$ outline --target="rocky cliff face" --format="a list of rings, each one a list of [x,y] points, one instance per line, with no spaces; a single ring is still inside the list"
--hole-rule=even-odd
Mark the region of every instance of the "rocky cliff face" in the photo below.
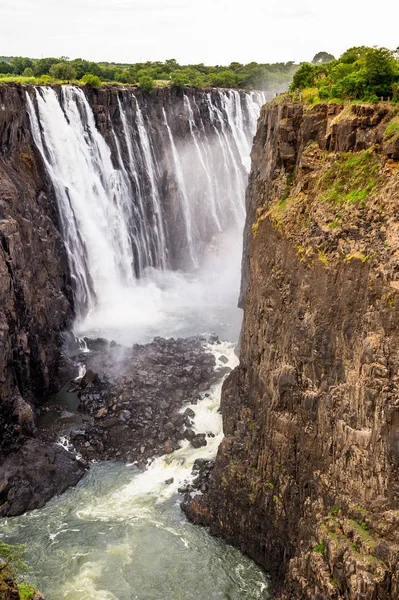
[[[60,332],[67,328],[72,316],[72,298],[69,283],[69,273],[64,250],[58,230],[56,205],[53,191],[31,137],[25,105],[25,90],[16,86],[0,86],[0,348],[0,453],[10,451],[28,435],[32,435],[35,429],[33,408],[58,380],[57,373],[59,357]]]
[[[58,216],[53,189],[31,136],[26,107],[25,90],[19,86],[0,86],[0,379],[0,516],[20,514],[27,509],[41,506],[55,494],[60,493],[80,479],[84,470],[71,455],[60,447],[52,447],[31,438],[37,436],[36,409],[45,399],[47,394],[62,382],[60,354],[62,332],[69,327],[73,314],[73,304],[68,264],[58,228]]]
[[[397,212],[399,197],[399,129],[394,111],[388,105],[360,106],[319,105],[309,109],[299,105],[270,103],[263,108],[252,153],[252,170],[247,195],[248,218],[246,227],[242,300],[245,310],[239,366],[225,382],[222,401],[225,438],[220,447],[207,495],[196,497],[187,511],[194,521],[209,525],[212,532],[239,546],[271,573],[279,599],[393,599],[399,597],[399,394],[398,385],[399,353],[399,226]]]

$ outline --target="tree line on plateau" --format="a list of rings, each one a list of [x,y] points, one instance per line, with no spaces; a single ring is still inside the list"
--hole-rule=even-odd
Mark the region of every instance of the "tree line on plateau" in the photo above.
[[[93,62],[79,58],[71,60],[66,57],[36,59],[21,57],[0,57],[0,82],[19,81],[24,83],[47,84],[54,82],[73,82],[97,87],[109,83],[137,85],[150,93],[154,86],[174,86],[180,88],[190,86],[199,88],[216,87],[264,90],[276,93],[284,92],[289,88],[292,93],[300,92],[303,99],[309,103],[326,100],[351,100],[376,101],[382,98],[399,102],[399,48],[393,51],[382,47],[359,46],[350,48],[338,59],[324,51],[316,53],[311,62],[297,64],[293,61],[261,64],[254,62],[243,64],[234,61],[227,66],[207,66],[203,64],[181,65],[174,59],[161,61],[126,64],[119,63]]]
[[[151,62],[126,64],[90,62],[81,58],[70,60],[66,57],[33,59],[21,57],[0,57],[0,80],[13,81],[22,81],[28,83],[50,83],[56,81],[76,81],[95,86],[111,82],[138,85],[149,91],[156,85],[172,85],[178,87],[194,86],[199,88],[212,87],[239,88],[265,90],[278,92],[286,90],[298,66],[294,62],[265,64],[253,62],[245,65],[235,61],[227,66],[207,66],[203,64],[180,65],[174,58],[163,62]]]

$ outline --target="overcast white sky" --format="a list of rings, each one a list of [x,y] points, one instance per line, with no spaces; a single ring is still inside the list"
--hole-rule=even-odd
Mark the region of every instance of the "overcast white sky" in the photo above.
[[[56,56],[80,57],[100,61],[134,62],[175,58],[182,63],[228,64],[233,61],[248,62],[302,61],[311,59],[317,51],[325,50],[338,56],[347,48],[354,45],[382,45],[393,49],[399,46],[399,0],[372,3],[368,0],[254,0],[129,0],[0,0],[0,55],[18,55],[35,57]]]

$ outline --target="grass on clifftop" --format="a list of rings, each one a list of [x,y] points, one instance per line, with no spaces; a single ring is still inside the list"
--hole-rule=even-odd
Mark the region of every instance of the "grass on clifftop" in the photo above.
[[[379,166],[378,159],[375,153],[369,150],[359,153],[342,153],[325,173],[320,183],[321,190],[320,199],[338,204],[351,203],[363,203],[367,198],[375,187],[377,179]]]
[[[322,149],[316,142],[310,142],[303,150],[295,171],[289,173],[282,171],[273,182],[273,190],[266,196],[267,200],[257,211],[257,217],[251,229],[255,239],[263,221],[269,220],[274,228],[292,243],[298,254],[300,261],[312,266],[323,264],[327,269],[336,261],[347,263],[355,261],[372,265],[377,256],[385,257],[391,244],[390,229],[387,224],[389,219],[394,218],[396,205],[399,201],[399,162],[386,157],[377,147],[357,152],[333,152]],[[387,128],[392,121],[384,123],[389,135],[397,135],[396,114],[393,118],[394,126]]]
[[[78,80],[75,79],[71,80],[57,79],[47,75],[39,77],[13,76],[0,76],[0,85],[12,83],[27,85],[50,85],[54,84],[59,85],[66,85],[64,84],[83,86],[87,85],[95,88],[107,86],[124,87],[131,86],[140,87],[149,92],[155,87],[171,87],[172,83],[170,81],[160,80],[155,80],[150,84],[148,81],[146,85],[142,83],[134,84],[128,84],[115,81],[102,81],[98,78],[90,78]]]

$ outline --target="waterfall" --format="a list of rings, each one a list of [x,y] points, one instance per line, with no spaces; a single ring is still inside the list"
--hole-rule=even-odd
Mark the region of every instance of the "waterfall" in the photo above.
[[[53,184],[59,211],[61,231],[69,260],[78,318],[82,319],[100,306],[110,305],[114,296],[133,289],[148,275],[149,269],[159,272],[181,269],[188,271],[199,268],[205,248],[215,236],[232,229],[242,229],[244,214],[244,198],[251,145],[261,104],[267,99],[260,92],[240,92],[236,90],[188,91],[181,95],[148,96],[133,90],[119,90],[115,109],[107,113],[107,123],[104,135],[98,130],[94,113],[83,90],[66,84],[57,91],[49,86],[37,87],[31,96],[26,92],[28,110],[33,138]]]
[[[37,116],[29,95],[27,99],[34,140],[41,153],[54,186],[59,208],[63,238],[67,251],[75,287],[75,300],[78,313],[94,308],[97,298],[110,294],[121,281],[125,285],[132,285],[134,280],[129,229],[129,206],[128,183],[122,171],[114,169],[111,158],[111,151],[96,128],[92,111],[83,92],[78,88],[63,85],[60,100],[53,89],[45,87],[36,90]]]
[[[194,243],[193,245],[192,226],[192,219],[190,202],[184,178],[179,155],[176,148],[170,126],[169,126],[165,110],[163,107],[163,115],[164,121],[168,135],[174,163],[176,177],[182,202],[182,213],[184,217],[186,238],[192,264],[197,267],[197,262],[193,253]]]

